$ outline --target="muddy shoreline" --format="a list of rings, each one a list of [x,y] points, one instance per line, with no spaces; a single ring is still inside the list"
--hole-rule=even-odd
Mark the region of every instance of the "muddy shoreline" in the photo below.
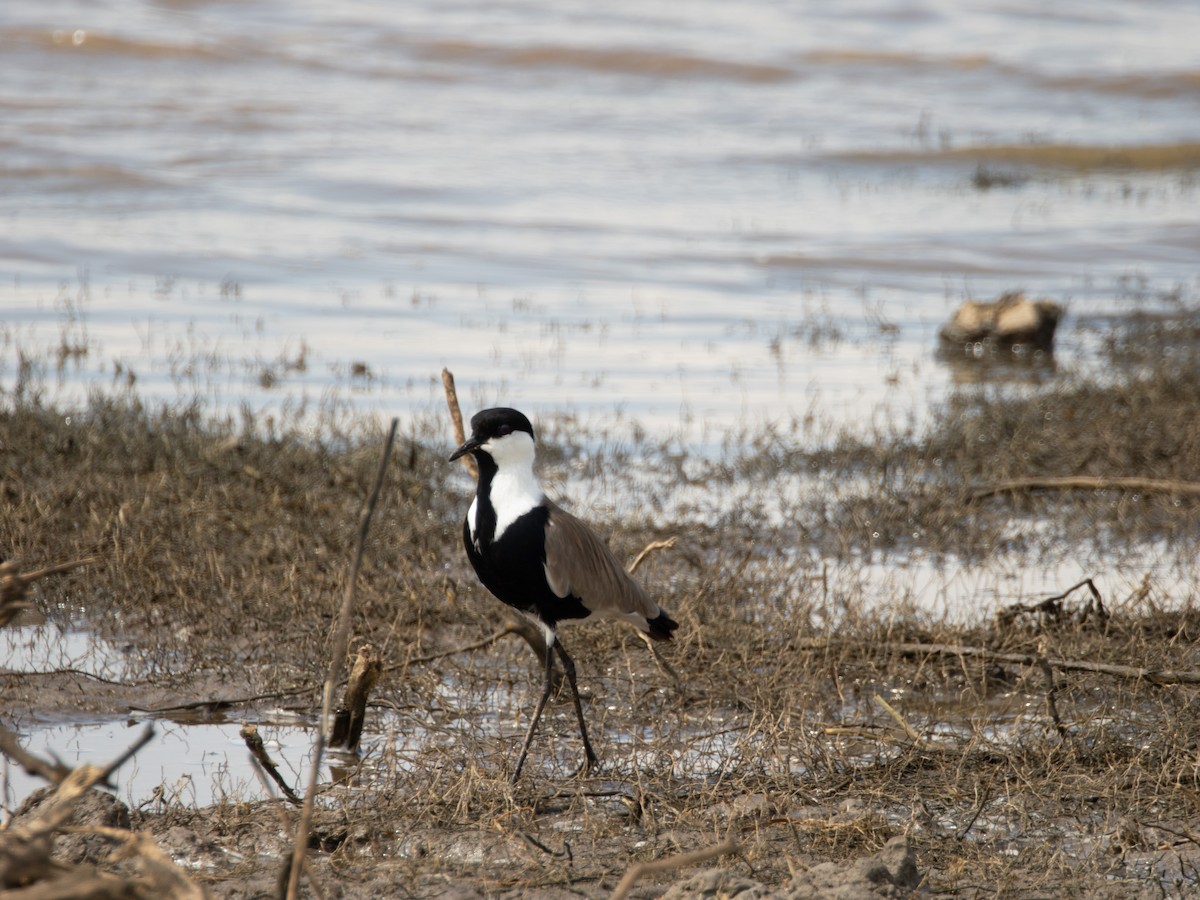
[[[368,712],[366,752],[321,785],[312,843],[313,876],[327,896],[608,896],[630,868],[736,842],[738,853],[642,876],[630,896],[698,896],[707,889],[777,891],[818,898],[821,873],[877,871],[860,896],[897,896],[911,890],[958,897],[1181,897],[1200,890],[1200,840],[1197,833],[1200,629],[1195,593],[1147,576],[1119,596],[1064,582],[1060,597],[1008,597],[999,614],[957,624],[855,587],[854,566],[883,565],[914,548],[987,566],[999,546],[1019,546],[1029,564],[1077,546],[1114,554],[1142,542],[1195,558],[1198,500],[1180,487],[1200,476],[1200,368],[1190,354],[1147,354],[1154,325],[1135,321],[1112,350],[1135,361],[1131,376],[1102,383],[1068,379],[1042,392],[963,391],[928,432],[863,443],[844,435],[823,449],[797,450],[779,433],[744,442],[736,457],[679,463],[646,447],[621,447],[694,491],[743,491],[719,517],[678,518],[670,529],[645,513],[603,523],[618,556],[628,560],[649,542],[675,536],[676,546],[652,553],[639,574],[682,624],[663,669],[631,632],[590,624],[568,631],[602,765],[588,777],[571,777],[580,755],[568,696],[552,702],[526,776],[515,788],[506,779],[537,687],[536,660],[515,637],[483,641],[502,625],[501,608],[476,585],[456,542],[467,486],[446,476],[447,434],[410,434],[397,449],[366,549],[351,642],[377,647],[385,667]],[[264,437],[189,409],[149,410],[129,398],[100,398],[68,417],[28,396],[7,396],[0,412],[0,551],[23,571],[76,559],[90,562],[28,584],[26,616],[77,623],[130,650],[134,663],[102,680],[69,669],[3,674],[5,725],[19,732],[34,719],[88,713],[148,721],[255,721],[286,711],[312,727],[362,501],[382,445],[379,433]],[[90,823],[148,833],[191,884],[215,897],[275,897],[295,813],[284,801],[243,796],[199,808],[140,796],[123,814],[99,800]],[[58,833],[58,858],[156,893],[146,852],[113,861],[114,837]],[[830,485],[779,512],[771,478],[789,470]],[[1066,476],[1155,479],[1163,489],[1046,487]],[[578,478],[580,453],[551,426],[560,453],[551,457],[551,479]],[[983,484],[1035,478],[1042,486],[976,497]],[[36,811],[11,809],[0,857]],[[841,563],[833,581],[807,547]],[[892,851],[889,881],[868,861]]]

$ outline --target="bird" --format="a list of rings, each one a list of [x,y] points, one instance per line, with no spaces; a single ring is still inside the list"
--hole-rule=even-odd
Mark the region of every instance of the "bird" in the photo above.
[[[589,739],[577,685],[575,664],[557,635],[559,624],[597,616],[627,621],[654,640],[669,641],[679,624],[624,570],[607,545],[588,525],[547,498],[534,474],[535,432],[528,418],[516,409],[502,407],[480,410],[471,419],[472,434],[449,457],[450,462],[471,453],[479,467],[476,492],[463,523],[462,538],[467,555],[481,583],[496,597],[541,629],[545,639],[543,689],[528,729],[511,781],[518,782],[543,711],[553,689],[553,655],[557,652],[570,687],[586,759],[580,771],[587,774],[598,761]]]

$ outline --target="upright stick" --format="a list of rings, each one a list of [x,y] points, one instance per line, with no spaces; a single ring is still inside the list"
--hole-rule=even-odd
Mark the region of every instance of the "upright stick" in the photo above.
[[[333,639],[333,652],[323,692],[321,717],[315,743],[310,775],[300,819],[297,826],[287,886],[286,900],[294,900],[298,895],[299,878],[306,854],[314,809],[317,783],[331,722],[334,687],[347,655],[349,634],[357,581],[371,519],[382,488],[398,425],[398,419],[393,418],[373,488],[361,512],[354,556]]]

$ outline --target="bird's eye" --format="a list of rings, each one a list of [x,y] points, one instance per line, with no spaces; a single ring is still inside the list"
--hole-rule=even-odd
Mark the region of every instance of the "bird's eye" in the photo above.
[[[498,427],[497,432],[497,436],[500,437],[505,436],[511,434],[513,431],[513,427],[507,424],[503,424]]]

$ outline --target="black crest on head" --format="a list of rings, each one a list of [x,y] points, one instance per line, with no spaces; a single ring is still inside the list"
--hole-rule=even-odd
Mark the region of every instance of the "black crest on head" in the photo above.
[[[482,443],[494,437],[500,437],[518,431],[523,431],[534,437],[532,425],[526,416],[516,409],[503,407],[483,410],[475,414],[471,420],[473,437]]]

